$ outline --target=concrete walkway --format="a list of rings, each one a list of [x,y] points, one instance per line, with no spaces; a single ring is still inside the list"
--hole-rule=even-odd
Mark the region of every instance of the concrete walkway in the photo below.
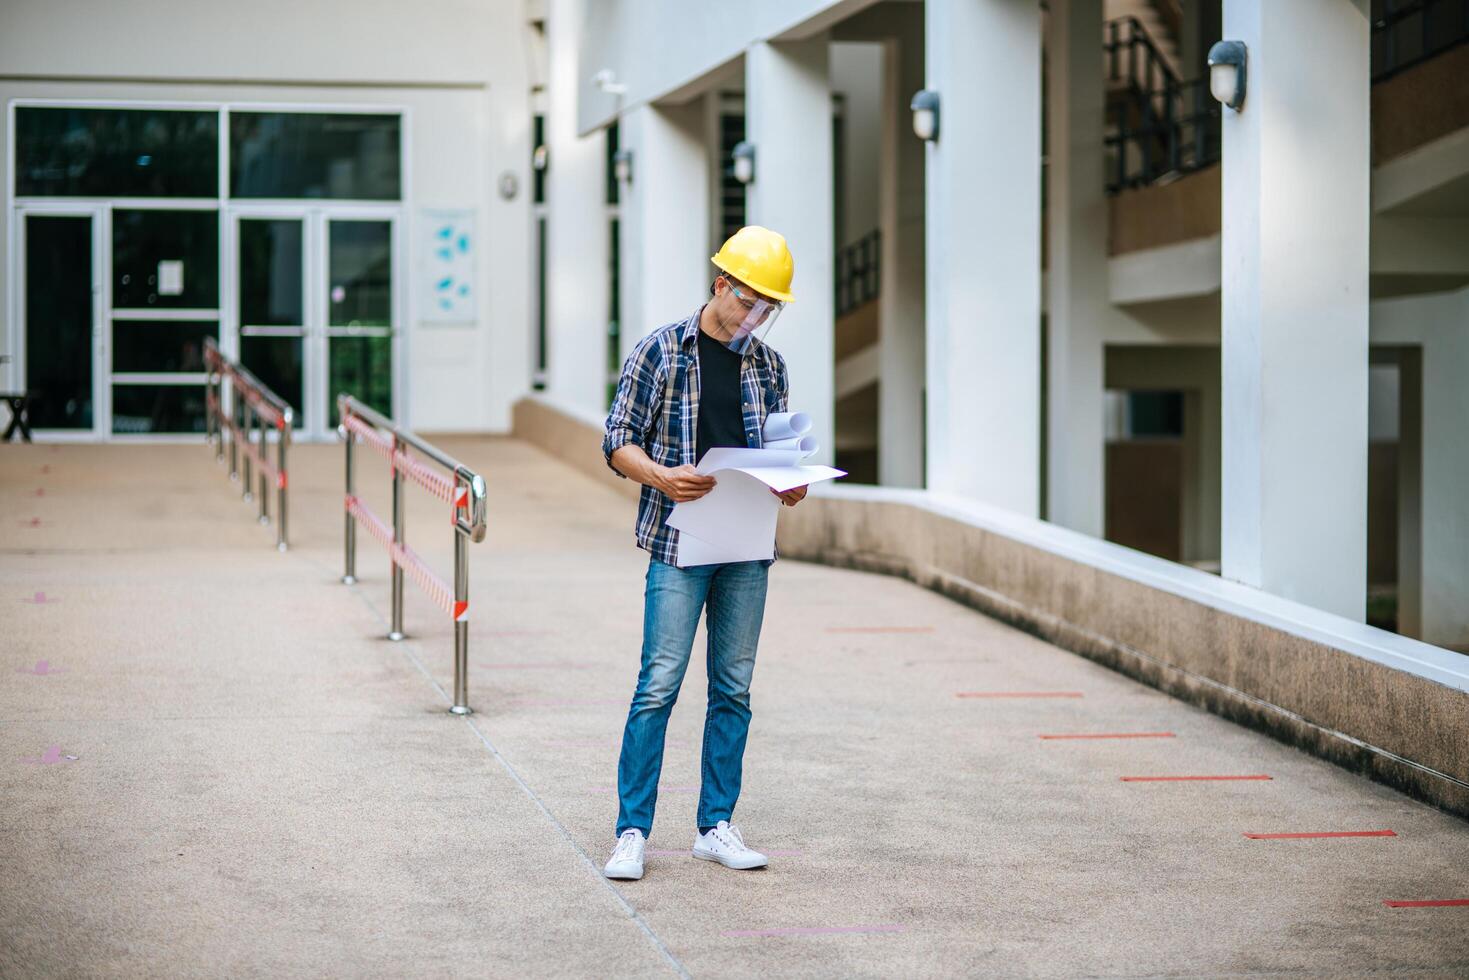
[[[359,587],[341,586],[341,448],[298,446],[291,475],[293,550],[282,556],[202,445],[0,446],[0,975],[211,976],[1239,976],[1469,976],[1469,906],[1391,907],[1384,902],[1469,899],[1469,825],[1165,696],[899,580],[784,561],[774,567],[738,821],[750,843],[773,853],[768,871],[738,873],[689,858],[706,678],[697,652],[673,719],[647,878],[613,885],[598,874],[612,843],[618,739],[636,674],[645,558],[631,543],[631,503],[516,441],[446,438],[442,445],[485,474],[492,491],[490,539],[472,551],[471,720],[450,717],[451,625],[410,583],[405,643],[386,642],[386,558],[377,542],[360,537]],[[437,568],[448,569],[450,536],[442,505],[413,490],[408,539]],[[386,466],[365,453],[358,482],[386,514]],[[1388,831],[1395,835],[1258,840],[1245,835]],[[1133,781],[1177,776],[1266,777],[1250,779]]]

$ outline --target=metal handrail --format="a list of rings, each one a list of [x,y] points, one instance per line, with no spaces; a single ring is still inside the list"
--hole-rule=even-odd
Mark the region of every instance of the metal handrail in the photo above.
[[[468,618],[468,562],[466,542],[483,542],[487,526],[487,493],[484,479],[449,455],[346,393],[338,395],[339,435],[345,446],[345,570],[342,582],[355,584],[356,525],[358,521],[388,549],[391,562],[391,626],[388,639],[403,640],[403,585],[405,569],[431,599],[452,617],[455,635],[453,714],[471,714],[467,694]],[[454,581],[452,590],[406,545],[403,484],[405,476],[452,507],[450,520],[454,528]],[[388,460],[392,475],[392,525],[389,529],[355,494],[354,445],[359,441],[369,444]],[[451,472],[450,478],[425,466],[420,456]]]
[[[204,358],[206,369],[206,441],[216,446],[216,461],[226,461],[225,442],[229,436],[228,464],[230,480],[241,480],[240,463],[243,455],[242,499],[247,502],[259,498],[258,522],[262,524],[270,523],[268,503],[268,477],[273,479],[277,493],[277,549],[287,551],[288,496],[287,453],[293,429],[294,410],[244,367],[225,358],[212,337],[205,337]],[[271,463],[268,455],[267,425],[278,431],[276,463]],[[258,473],[258,494],[252,490],[252,461]],[[252,433],[256,434],[258,442],[252,440]]]

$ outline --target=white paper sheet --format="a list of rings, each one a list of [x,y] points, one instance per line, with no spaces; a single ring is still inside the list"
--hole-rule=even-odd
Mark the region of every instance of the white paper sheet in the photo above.
[[[680,567],[725,562],[772,559],[777,518],[781,503],[772,491],[780,492],[846,475],[844,471],[827,466],[801,465],[800,460],[817,451],[816,439],[805,435],[811,428],[811,418],[803,413],[775,413],[769,416],[763,433],[765,449],[722,447],[709,450],[696,466],[699,473],[716,477],[716,487],[700,499],[676,504],[665,523],[679,530],[678,563]]]

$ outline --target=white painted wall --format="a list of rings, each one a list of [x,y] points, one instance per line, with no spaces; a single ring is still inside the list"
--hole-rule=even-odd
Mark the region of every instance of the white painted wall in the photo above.
[[[883,53],[881,44],[857,42],[833,42],[830,47],[830,67],[832,92],[843,96],[845,140],[843,159],[844,198],[840,203],[844,235],[838,237],[837,247],[850,244],[879,226],[879,163],[881,159],[883,118]]]
[[[1242,112],[1226,111],[1223,126],[1222,272],[1223,426],[1222,571],[1226,577],[1357,620],[1365,617],[1367,437],[1369,156],[1369,28],[1365,0],[1224,0],[1224,34],[1249,46],[1248,92]]]
[[[407,398],[402,411],[410,425],[426,431],[508,431],[511,405],[527,390],[529,118],[526,108],[526,62],[519,5],[433,2],[409,6],[386,0],[368,0],[350,7],[269,0],[245,7],[216,0],[160,0],[147,4],[97,4],[74,0],[7,0],[0,30],[0,102],[23,98],[277,103],[284,105],[376,105],[400,107],[407,113],[404,273],[408,315],[415,316],[416,225],[419,207],[474,208],[481,240],[477,271],[480,305],[478,322],[462,326],[425,326],[409,319],[402,347]],[[508,202],[495,193],[498,176],[507,171],[517,174],[522,191]],[[11,257],[0,240],[0,291],[9,296]],[[4,147],[0,176],[8,190],[13,147]],[[7,321],[0,330],[8,346],[14,331]]]
[[[746,135],[756,148],[755,179],[747,188],[747,222],[763,225],[784,235],[794,256],[793,300],[767,338],[788,362],[791,410],[809,412],[814,419],[812,434],[821,446],[813,461],[831,463],[834,449],[833,282],[833,207],[828,40],[819,38],[797,42],[761,42],[752,47],[746,57]]]
[[[927,488],[966,495],[1034,517],[1039,514],[1040,438],[1039,414],[1041,21],[1038,5],[1028,0],[926,0],[926,86],[941,93],[940,135],[928,148],[926,185],[927,369]]]
[[[680,0],[583,0],[588,26],[580,52],[578,129],[584,134],[608,121],[621,110],[654,100],[682,102],[710,75],[741,55],[751,42],[768,39],[791,40],[814,36],[836,21],[877,2],[873,0],[746,0],[738,5]],[[598,71],[609,68],[628,89],[621,101],[599,90],[591,80]]]
[[[577,65],[575,54],[582,29],[582,4],[576,0],[548,0],[548,106],[546,129],[549,160],[547,173],[548,227],[547,271],[548,353],[546,397],[558,405],[583,414],[605,415],[607,404],[610,239],[605,188],[605,133],[600,130],[584,138],[576,132]]]
[[[707,287],[717,271],[710,262],[707,246],[710,218],[706,199],[709,161],[705,140],[703,101],[676,107],[641,106],[624,116],[619,127],[619,145],[632,152],[633,179],[621,193],[621,238],[622,310],[621,357],[625,358],[639,339],[663,325],[688,315],[707,298]]]

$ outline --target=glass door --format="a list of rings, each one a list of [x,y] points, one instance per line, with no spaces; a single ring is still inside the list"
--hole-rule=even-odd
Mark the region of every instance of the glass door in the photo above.
[[[234,214],[235,318],[238,329],[240,362],[293,407],[298,439],[329,439],[337,422],[335,397],[344,390],[390,416],[394,411],[394,347],[398,313],[396,214],[379,208],[238,209]]]
[[[18,212],[22,325],[21,386],[31,394],[29,413],[33,429],[95,436],[102,425],[101,394],[105,372],[105,348],[101,330],[100,211],[93,209],[69,209],[35,208]]]
[[[295,430],[307,436],[320,427],[321,415],[312,412],[306,389],[307,371],[308,308],[305,299],[308,221],[304,215],[239,215],[236,227],[236,321],[239,326],[239,362],[293,408]]]
[[[336,397],[341,391],[352,395],[386,415],[394,414],[394,337],[397,321],[395,217],[389,216],[354,216],[328,212],[323,215],[323,237],[325,248],[325,354],[324,405],[334,426],[337,422]]]
[[[110,207],[110,279],[108,315],[110,330],[107,357],[107,428],[114,436],[203,434],[205,425],[203,344],[207,337],[219,338],[220,304],[219,217],[218,209],[157,203],[144,207]]]

